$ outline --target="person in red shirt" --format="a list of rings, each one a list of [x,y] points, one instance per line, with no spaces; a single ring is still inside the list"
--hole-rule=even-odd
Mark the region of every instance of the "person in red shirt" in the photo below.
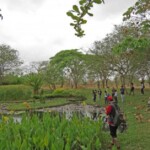
[[[112,117],[115,113],[115,108],[112,106],[114,102],[113,99],[113,97],[112,96],[108,96],[107,98],[108,102],[108,106],[106,106],[106,111],[107,119],[108,125],[109,123],[110,134],[112,138],[112,141],[108,148],[111,149],[112,149],[113,145],[116,145],[117,149],[118,150],[120,150],[120,144],[118,143],[117,136],[117,130],[118,126],[113,123],[113,118]]]

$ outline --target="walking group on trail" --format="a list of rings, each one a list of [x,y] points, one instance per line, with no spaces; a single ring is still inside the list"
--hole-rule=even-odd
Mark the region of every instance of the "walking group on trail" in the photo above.
[[[132,81],[130,84],[130,89],[129,94],[128,94],[124,85],[121,85],[120,89],[120,96],[122,104],[122,111],[118,105],[118,96],[117,89],[116,89],[113,87],[110,94],[110,90],[108,86],[104,91],[104,98],[105,110],[105,114],[104,118],[102,118],[104,127],[105,129],[105,127],[109,129],[111,137],[112,138],[110,144],[108,145],[108,149],[111,150],[112,150],[113,146],[116,146],[117,150],[120,150],[120,145],[117,139],[117,131],[119,128],[120,132],[122,132],[127,129],[127,126],[123,111],[123,107],[125,100],[125,94],[132,95],[134,96],[135,92],[135,89],[134,84]],[[97,90],[93,90],[93,101],[96,102],[97,95],[98,93],[99,104],[101,104],[102,91],[100,88],[97,92]],[[140,91],[143,96],[144,93],[145,84],[144,86],[144,80],[142,80],[141,83],[141,89]]]
[[[107,97],[111,95],[117,104],[118,102],[118,95],[117,88],[116,90],[113,86],[112,91],[112,92],[110,95],[109,87],[106,87],[108,88],[104,90],[104,102],[106,106],[108,104],[108,100]],[[97,98],[97,94],[98,96],[98,100],[99,106],[102,102],[101,103],[102,95],[102,90],[100,89],[96,90],[95,88],[93,91],[92,89],[93,101],[96,102]],[[124,86],[121,86],[120,93],[122,101],[123,102],[124,102],[124,98],[125,90]]]

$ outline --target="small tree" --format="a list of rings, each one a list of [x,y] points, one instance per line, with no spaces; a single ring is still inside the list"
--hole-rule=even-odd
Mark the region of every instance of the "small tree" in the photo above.
[[[34,96],[35,95],[39,94],[39,90],[40,90],[43,83],[43,80],[41,75],[39,74],[31,73],[33,74],[29,74],[27,77],[27,81],[26,79],[27,84],[31,86],[33,89]]]
[[[1,45],[0,46],[0,79],[1,83],[0,83],[1,85],[4,76],[9,73],[14,71],[14,69],[22,64],[22,61],[19,60],[19,54],[17,50],[12,49],[9,45],[3,45],[5,44]]]

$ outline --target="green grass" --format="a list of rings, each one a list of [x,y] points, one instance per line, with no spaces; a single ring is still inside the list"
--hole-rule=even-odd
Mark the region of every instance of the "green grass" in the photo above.
[[[135,95],[133,96],[126,96],[126,100],[124,106],[124,111],[126,115],[127,118],[128,128],[127,132],[119,135],[118,136],[119,139],[123,149],[126,150],[126,149],[131,150],[149,150],[150,148],[150,141],[149,143],[150,137],[150,111],[147,111],[147,105],[148,99],[150,96],[150,91],[146,89],[145,94],[146,95],[142,95],[141,96],[140,91],[136,91]],[[141,122],[140,119],[140,115],[141,117]],[[120,104],[121,106],[121,103]]]
[[[6,86],[2,85],[4,86],[0,86],[0,101],[8,101],[23,100],[30,99],[32,95],[32,91],[31,87],[23,85],[4,85]]]
[[[66,100],[66,98],[56,98],[58,99],[49,100],[45,100],[45,102],[40,102],[40,100],[35,100],[35,102],[33,101],[29,101],[18,103],[7,103],[7,110],[12,111],[16,111],[30,109],[28,108],[34,109],[46,107],[59,106],[67,104],[69,104],[69,101]],[[28,105],[29,107],[26,106]]]
[[[147,105],[148,99],[150,96],[150,90],[146,90],[145,93],[145,95],[141,95],[140,92],[140,90],[136,90],[135,93],[135,95],[133,96],[126,95],[124,104],[123,106],[119,96],[119,104],[122,109],[123,109],[126,116],[128,127],[127,131],[123,133],[118,133],[118,139],[121,145],[121,149],[124,150],[149,150],[150,148],[150,141],[149,143],[150,137],[150,111],[147,110]],[[110,141],[111,139],[109,135],[109,133],[105,133],[106,135],[106,141]],[[102,106],[104,106],[104,102],[102,102]],[[141,115],[141,121],[139,120]]]

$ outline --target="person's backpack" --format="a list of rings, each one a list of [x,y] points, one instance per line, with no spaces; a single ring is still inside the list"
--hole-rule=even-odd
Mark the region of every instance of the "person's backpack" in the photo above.
[[[124,121],[123,114],[120,109],[118,105],[113,103],[110,105],[113,107],[113,111],[114,109],[112,116],[111,114],[113,124],[116,126],[118,126],[122,123],[123,119]]]

